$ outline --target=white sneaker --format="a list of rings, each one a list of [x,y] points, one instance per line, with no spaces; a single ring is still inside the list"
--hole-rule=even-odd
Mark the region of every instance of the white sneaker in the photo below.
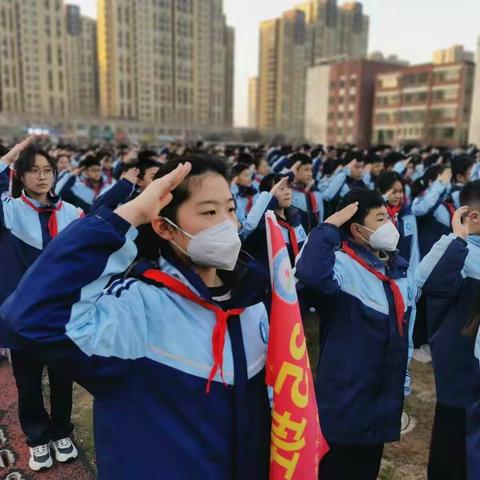
[[[412,417],[411,417],[404,411],[402,412],[401,423],[401,435],[404,435],[412,431],[416,426],[416,420]]]
[[[417,361],[421,363],[430,363],[432,360],[431,351],[429,345],[423,345],[419,348],[414,350],[413,354],[413,358]]]
[[[31,470],[36,472],[49,469],[53,466],[53,460],[51,456],[48,444],[34,447],[30,447],[30,452],[29,467]]]
[[[62,439],[52,442],[52,446],[54,451],[56,460],[61,463],[69,462],[75,460],[78,456],[78,452],[70,437],[65,437],[67,438]]]

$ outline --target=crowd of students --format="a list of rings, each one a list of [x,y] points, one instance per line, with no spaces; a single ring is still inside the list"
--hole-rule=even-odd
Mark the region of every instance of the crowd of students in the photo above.
[[[138,149],[127,145],[79,148],[30,137],[11,148],[0,147],[0,347],[9,348],[17,387],[19,420],[30,449],[29,467],[35,471],[51,468],[54,456],[58,462],[72,461],[79,455],[71,437],[72,381],[82,384],[94,397],[95,439],[99,479],[156,478],[195,479],[268,479],[271,407],[264,380],[270,300],[270,280],[264,214],[273,211],[281,228],[297,281],[297,289],[303,315],[316,315],[320,332],[320,353],[316,373],[316,394],[322,429],[331,449],[318,468],[321,480],[377,480],[385,443],[398,441],[409,416],[402,409],[416,379],[409,374],[410,360],[433,361],[437,399],[428,470],[428,480],[480,480],[480,373],[480,325],[480,151],[473,147],[458,149],[378,146],[367,151],[353,147],[285,146],[234,147],[170,144],[159,149]],[[49,375],[51,408],[48,414],[43,404],[42,373],[46,366]]]

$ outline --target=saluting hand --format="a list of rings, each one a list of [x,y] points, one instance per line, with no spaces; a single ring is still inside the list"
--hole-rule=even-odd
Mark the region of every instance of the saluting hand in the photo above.
[[[134,184],[136,184],[138,176],[140,172],[141,171],[137,168],[131,168],[121,174],[121,179],[124,179]]]
[[[191,170],[191,164],[187,162],[184,164],[179,164],[177,168],[170,173],[160,178],[153,181],[138,197],[116,209],[115,213],[133,225],[138,226],[145,224],[158,217],[161,210],[172,200],[172,196],[171,192],[181,183]]]
[[[279,182],[274,185],[270,191],[270,193],[272,196],[276,196],[280,191],[282,189],[285,187],[289,186],[288,185],[289,180],[288,177],[283,177]]]
[[[335,213],[325,220],[325,223],[331,224],[339,228],[348,221],[354,216],[358,209],[358,202],[356,202],[351,204],[339,211]]]
[[[15,162],[18,158],[21,152],[25,150],[32,142],[36,140],[37,136],[34,135],[30,135],[23,140],[17,144],[6,154],[0,159],[4,163],[9,165]]]
[[[464,217],[465,214],[468,213],[469,208],[466,206],[464,206],[455,211],[452,221],[452,228],[454,234],[461,238],[466,239],[469,234],[470,219],[468,215]]]

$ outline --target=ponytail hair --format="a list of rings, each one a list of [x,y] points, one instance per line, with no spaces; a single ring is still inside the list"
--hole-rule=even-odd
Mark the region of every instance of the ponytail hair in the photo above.
[[[425,192],[429,187],[429,183],[430,181],[434,182],[444,171],[445,167],[441,165],[433,165],[427,169],[423,176],[415,181],[412,186],[412,198],[419,196]]]
[[[23,175],[27,172],[31,171],[35,164],[35,160],[37,155],[44,157],[53,169],[54,173],[54,180],[57,176],[56,161],[44,150],[30,146],[21,152],[15,164],[15,173],[12,180],[12,197],[17,198],[21,196],[24,186],[22,180]]]

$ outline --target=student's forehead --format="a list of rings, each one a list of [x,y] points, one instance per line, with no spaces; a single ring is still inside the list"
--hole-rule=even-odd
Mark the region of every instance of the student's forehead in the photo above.
[[[378,216],[383,216],[387,214],[387,210],[385,206],[381,206],[381,207],[374,208],[369,211],[368,217],[372,218],[376,218]]]
[[[40,155],[36,155],[34,165],[37,166],[48,166],[50,165],[46,158],[44,156]]]

